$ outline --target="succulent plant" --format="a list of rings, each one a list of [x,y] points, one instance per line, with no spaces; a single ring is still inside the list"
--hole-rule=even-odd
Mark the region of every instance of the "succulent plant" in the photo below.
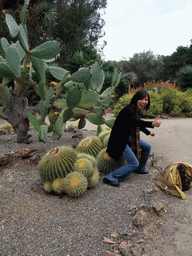
[[[90,136],[88,137],[87,137],[80,141],[76,148],[77,152],[86,153],[91,155],[95,157],[97,157],[97,156],[101,150],[102,148],[102,144],[100,140],[97,136]]]
[[[99,181],[99,172],[97,168],[94,168],[93,171],[93,173],[91,177],[89,178],[88,179],[88,188],[92,188],[96,186],[96,185]]]
[[[79,159],[84,158],[89,160],[89,162],[90,160],[93,166],[93,168],[97,168],[97,161],[95,157],[90,155],[91,154],[82,153],[78,153],[77,155],[77,159]]]
[[[11,36],[14,40],[10,45],[6,38],[0,38],[0,79],[2,79],[2,85],[0,85],[0,98],[3,109],[0,107],[0,116],[10,122],[16,132],[18,142],[28,142],[27,135],[29,127],[29,122],[37,129],[39,141],[46,142],[48,132],[53,132],[52,139],[59,139],[62,135],[65,129],[65,123],[73,117],[76,120],[80,119],[78,125],[79,130],[86,126],[86,118],[92,123],[99,126],[103,124],[112,127],[113,122],[109,120],[105,120],[102,116],[104,107],[109,106],[113,101],[111,95],[120,81],[121,73],[117,73],[117,68],[113,71],[111,86],[101,93],[105,78],[105,74],[102,68],[101,62],[95,62],[89,67],[85,67],[81,68],[71,75],[69,71],[51,64],[55,60],[61,50],[61,43],[56,40],[51,40],[43,43],[33,49],[30,49],[30,42],[28,41],[27,22],[26,24],[27,9],[30,1],[25,0],[19,16],[20,25],[8,12],[4,12],[5,20]],[[34,115],[36,111],[33,107],[28,107],[28,103],[20,104],[24,102],[23,94],[29,87],[33,88],[35,93],[40,97],[40,116],[38,120]],[[56,118],[50,115],[50,125],[45,122],[47,116],[53,109],[60,114]],[[14,81],[14,87],[12,94],[7,85],[10,81]],[[47,80],[49,74],[55,78],[57,82],[52,81],[48,86]],[[11,107],[11,97],[15,96]],[[61,94],[65,94],[63,99],[60,98]],[[17,107],[19,111],[11,111]],[[26,122],[26,126],[20,124]],[[22,115],[23,119],[21,123],[20,120]],[[46,62],[50,63],[49,66]]]
[[[88,185],[88,182],[86,178],[82,173],[74,171],[75,172],[71,172],[73,173],[68,174],[64,180],[64,189],[67,194],[68,195],[72,197],[78,197],[82,195],[87,189]]]
[[[53,185],[51,181],[48,181],[44,183],[44,187],[45,191],[49,193],[53,192]]]
[[[103,147],[106,148],[107,147],[110,135],[110,133],[107,135],[106,135],[103,141]]]
[[[85,158],[81,158],[77,160],[74,166],[74,171],[80,172],[81,173],[87,178],[91,177],[93,173],[93,166],[90,160],[89,160]]]
[[[58,178],[54,180],[52,184],[53,190],[55,193],[60,194],[64,193],[64,178]]]
[[[119,168],[127,163],[125,159],[121,156],[119,160],[117,161],[113,160],[108,154],[106,151],[106,148],[102,149],[104,150],[101,150],[97,157],[97,165],[99,172],[106,174],[108,174],[113,171]]]
[[[68,146],[65,146],[61,147],[57,147],[52,149],[43,156],[39,162],[38,166],[39,172],[39,174],[43,181],[52,181],[58,178],[64,178],[68,173],[72,172],[74,164],[75,164],[77,156],[77,152],[72,148]]]
[[[102,143],[104,139],[108,134],[110,134],[111,131],[109,130],[105,130],[101,132],[98,136],[101,141]]]

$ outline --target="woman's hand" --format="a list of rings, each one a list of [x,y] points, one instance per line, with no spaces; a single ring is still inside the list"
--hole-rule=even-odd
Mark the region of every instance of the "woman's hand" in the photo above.
[[[155,136],[156,135],[155,132],[151,132],[150,134],[151,136]]]
[[[158,120],[160,118],[160,114],[152,123],[152,126],[156,127],[160,127],[162,121]]]

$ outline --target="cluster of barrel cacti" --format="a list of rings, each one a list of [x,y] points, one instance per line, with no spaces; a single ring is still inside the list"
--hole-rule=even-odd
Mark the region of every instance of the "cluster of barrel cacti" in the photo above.
[[[60,194],[64,193],[72,197],[76,197],[80,196],[88,190],[86,189],[95,187],[99,180],[99,173],[107,174],[112,171],[127,163],[123,157],[116,161],[109,157],[106,151],[106,145],[104,145],[104,141],[109,139],[110,134],[111,130],[108,128],[104,128],[101,133],[97,136],[90,136],[85,138],[80,141],[75,149],[68,146],[58,147],[52,149],[43,156],[38,165],[39,171],[40,176],[44,182],[44,188],[48,193],[53,192]]]
[[[39,141],[46,142],[47,132],[52,132],[52,138],[57,139],[61,137],[65,129],[66,122],[70,119],[79,120],[77,128],[81,129],[85,126],[87,118],[91,123],[98,125],[98,132],[101,125],[105,124],[111,128],[114,120],[106,120],[102,117],[104,108],[110,105],[113,101],[113,93],[121,78],[121,74],[114,70],[111,82],[111,87],[101,93],[105,77],[101,62],[97,62],[88,67],[84,67],[72,74],[66,70],[53,64],[60,52],[61,48],[60,42],[56,40],[52,40],[44,43],[30,50],[27,33],[26,18],[28,3],[26,0],[20,14],[20,25],[18,25],[12,15],[6,12],[5,19],[11,35],[15,39],[16,43],[9,44],[6,38],[1,38],[0,45],[0,79],[3,79],[3,83],[0,86],[1,93],[0,97],[3,108],[0,109],[0,116],[6,119],[10,109],[10,92],[7,86],[8,82],[15,81],[14,90],[14,95],[21,96],[28,86],[33,86],[34,90],[40,97],[40,117],[38,118],[30,112],[28,118],[30,122],[38,132]],[[55,81],[50,82],[47,78],[47,74],[51,75]],[[49,118],[49,123],[46,122],[47,115]]]
[[[99,180],[99,173],[97,167],[96,158],[92,156],[85,153],[78,153],[78,151],[68,146],[63,146],[54,148],[49,151],[43,156],[39,162],[38,167],[40,176],[44,182],[44,189],[49,193],[54,192],[57,194],[62,194],[64,193],[72,197],[76,197],[80,196],[88,190],[86,189],[95,187]]]

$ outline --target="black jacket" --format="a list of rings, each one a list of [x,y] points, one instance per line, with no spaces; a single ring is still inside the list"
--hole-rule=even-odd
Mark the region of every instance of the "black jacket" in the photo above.
[[[114,160],[118,160],[122,154],[125,148],[128,143],[129,138],[131,134],[131,131],[132,127],[137,126],[141,128],[139,129],[147,135],[151,134],[150,133],[150,131],[146,129],[146,127],[153,128],[154,128],[151,121],[144,121],[137,118],[134,110],[133,105],[129,104],[122,109],[118,115],[114,123],[110,136],[108,143],[107,150],[106,150],[110,157],[114,159]]]

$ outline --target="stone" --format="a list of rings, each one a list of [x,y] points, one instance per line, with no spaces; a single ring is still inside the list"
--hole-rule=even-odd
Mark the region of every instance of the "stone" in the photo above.
[[[131,245],[129,243],[125,242],[121,242],[119,246],[119,251],[125,256],[130,256],[130,251],[131,253],[130,249]]]
[[[146,225],[148,221],[148,213],[143,210],[139,210],[135,215],[133,218],[133,222],[136,227],[142,227]]]

